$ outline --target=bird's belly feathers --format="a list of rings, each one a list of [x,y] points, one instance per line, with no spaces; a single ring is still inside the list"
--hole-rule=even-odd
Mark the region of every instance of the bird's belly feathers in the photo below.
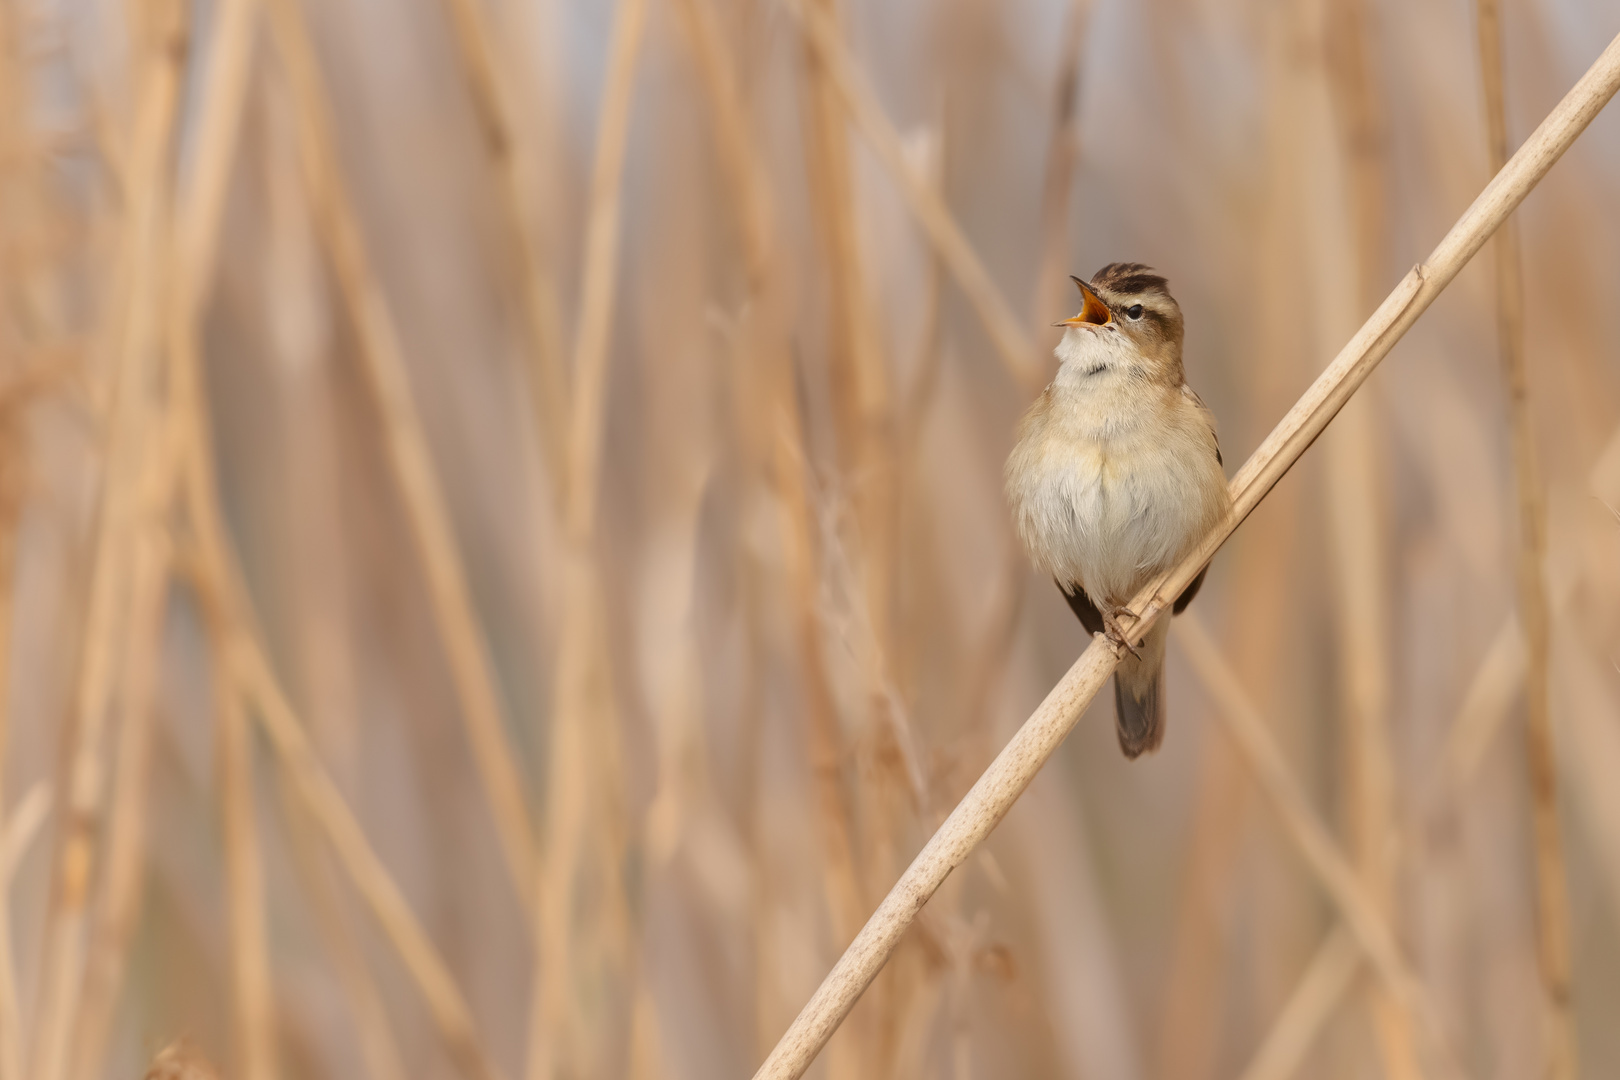
[[[1184,438],[1129,437],[1110,440],[1067,437],[1050,432],[1028,439],[1014,454],[1024,456],[1010,489],[1019,531],[1037,565],[1065,583],[1079,583],[1093,599],[1106,604],[1124,604],[1158,572],[1176,563],[1224,511],[1225,481],[1209,447]]]

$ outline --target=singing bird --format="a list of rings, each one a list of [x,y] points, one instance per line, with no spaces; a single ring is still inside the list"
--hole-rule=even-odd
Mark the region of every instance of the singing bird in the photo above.
[[[1128,759],[1159,748],[1165,726],[1164,655],[1170,619],[1160,618],[1136,649],[1125,640],[1119,621],[1136,591],[1181,560],[1222,518],[1231,504],[1212,414],[1185,381],[1182,359],[1184,320],[1163,276],[1138,263],[1112,263],[1087,282],[1074,278],[1084,301],[1078,314],[1057,324],[1066,330],[1054,353],[1061,363],[1055,377],[1023,417],[1006,469],[1006,488],[1019,535],[1037,569],[1052,575],[1087,631],[1107,634],[1122,655],[1115,674],[1116,727],[1120,746]],[[1174,602],[1173,613],[1181,613],[1200,589],[1207,566]]]

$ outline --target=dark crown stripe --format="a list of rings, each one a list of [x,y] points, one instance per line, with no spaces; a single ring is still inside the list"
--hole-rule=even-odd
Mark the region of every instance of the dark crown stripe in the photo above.
[[[1167,279],[1153,271],[1151,267],[1138,263],[1113,263],[1101,269],[1093,276],[1091,283],[1094,288],[1101,288],[1120,295],[1127,295],[1148,292],[1158,292],[1168,295]]]

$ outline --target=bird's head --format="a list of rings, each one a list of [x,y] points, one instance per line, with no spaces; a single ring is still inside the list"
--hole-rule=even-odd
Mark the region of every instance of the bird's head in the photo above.
[[[1057,351],[1060,361],[1079,365],[1087,375],[1115,368],[1150,379],[1181,381],[1184,326],[1180,307],[1168,291],[1166,279],[1139,263],[1112,263],[1098,271],[1089,282],[1073,277],[1082,295],[1082,306],[1078,314],[1055,324],[1067,329]]]

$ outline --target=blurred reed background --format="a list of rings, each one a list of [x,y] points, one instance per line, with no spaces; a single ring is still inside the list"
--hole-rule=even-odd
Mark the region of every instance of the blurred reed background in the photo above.
[[[1465,0],[845,2],[834,0],[8,0],[0,6],[0,776],[0,1080],[132,1077],[182,1035],[233,1077],[747,1077],[917,848],[1086,642],[1054,586],[1031,573],[1009,530],[999,475],[1018,416],[1051,372],[1052,321],[1076,306],[1066,275],[1134,259],[1166,272],[1188,318],[1188,378],[1214,410],[1234,469],[1406,269],[1424,255],[1492,174],[1478,10]],[[1620,1076],[1620,303],[1620,113],[1598,120],[1518,214],[1531,431],[1545,503],[1550,696],[1568,903],[1539,906],[1515,569],[1520,527],[1492,248],[1465,272],[1222,554],[1171,647],[1169,739],[1159,755],[1130,765],[1116,751],[1107,693],[989,842],[943,888],[812,1075],[1194,1080],[1424,1075],[1409,1014],[1367,972],[1311,866],[1221,722],[1259,716],[1414,962],[1466,1076],[1537,1077],[1558,1033],[1543,1020],[1537,920],[1568,932],[1582,1074]],[[1590,0],[1507,0],[1501,13],[1507,142],[1516,146],[1620,28],[1620,8]]]

